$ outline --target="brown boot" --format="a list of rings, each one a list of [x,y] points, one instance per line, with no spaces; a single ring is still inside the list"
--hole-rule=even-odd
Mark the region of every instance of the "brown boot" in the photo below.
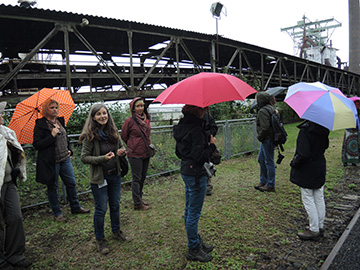
[[[137,210],[142,210],[143,211],[148,210],[152,207],[148,206],[147,206],[142,203],[139,205],[134,205],[134,209]]]
[[[141,200],[142,204],[146,206],[148,206],[151,205],[143,200]]]

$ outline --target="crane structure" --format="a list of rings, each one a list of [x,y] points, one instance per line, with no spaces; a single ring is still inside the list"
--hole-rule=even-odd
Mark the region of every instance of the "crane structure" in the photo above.
[[[335,67],[341,65],[341,61],[337,58],[336,53],[337,49],[332,47],[331,37],[336,28],[342,26],[342,24],[333,18],[312,22],[304,15],[301,21],[298,21],[296,25],[284,28],[281,28],[281,31],[289,34],[292,39],[294,43],[294,54],[298,55],[302,58],[314,61],[323,64]]]

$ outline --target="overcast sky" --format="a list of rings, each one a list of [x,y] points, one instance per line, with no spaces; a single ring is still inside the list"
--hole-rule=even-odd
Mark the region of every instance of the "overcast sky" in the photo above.
[[[348,0],[303,0],[299,1],[291,0],[224,0],[220,1],[224,6],[223,10],[227,14],[222,14],[218,24],[218,33],[224,37],[252,44],[293,55],[294,51],[292,38],[286,33],[279,29],[296,25],[304,15],[312,21],[334,18],[343,25],[334,30],[331,38],[333,47],[339,49],[338,55],[344,63],[348,61],[349,39],[348,4]],[[169,0],[103,0],[99,1],[93,0],[38,0],[37,8],[39,8],[100,16],[133,21],[175,28],[210,34],[216,34],[216,21],[212,16],[210,10],[211,4],[219,1],[212,0],[183,0],[179,1]],[[17,0],[0,0],[4,4],[17,5]]]

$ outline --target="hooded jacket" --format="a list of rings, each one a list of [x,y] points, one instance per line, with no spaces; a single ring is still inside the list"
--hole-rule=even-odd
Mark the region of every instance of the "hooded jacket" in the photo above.
[[[270,112],[274,113],[274,109],[270,102],[271,97],[268,93],[264,92],[259,92],[256,96],[257,101],[259,110],[257,116],[256,121],[257,139],[261,142],[268,138],[273,138],[272,121]],[[268,110],[266,109],[264,108],[268,108]]]
[[[328,129],[310,121],[306,121],[297,126],[300,130],[297,139],[297,143],[295,155],[291,163],[290,181],[295,184],[303,188],[314,189],[320,188],[325,184],[326,170],[326,162],[324,154],[329,145],[329,131]]]
[[[193,176],[197,177],[207,175],[203,166],[205,162],[209,161],[211,154],[215,151],[216,147],[215,144],[209,143],[207,137],[204,127],[205,121],[191,114],[184,114],[184,117],[180,121],[178,125],[174,126],[173,131],[173,135],[176,141],[176,154],[181,160],[181,165],[180,172],[185,175]]]
[[[143,132],[146,141],[146,145],[142,135],[142,134],[134,120],[135,114],[134,106],[137,100],[144,99],[140,97],[136,97],[129,103],[132,116],[127,118],[124,122],[121,131],[121,136],[122,140],[126,143],[127,147],[127,156],[132,158],[136,157],[143,158],[148,158],[147,151],[147,146],[151,143],[150,138],[151,129],[150,122],[150,116],[147,112],[146,107],[144,108],[144,112],[146,115],[147,120],[146,121],[146,127],[139,125]]]

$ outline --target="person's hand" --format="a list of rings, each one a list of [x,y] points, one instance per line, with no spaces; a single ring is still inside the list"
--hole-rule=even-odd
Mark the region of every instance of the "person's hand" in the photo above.
[[[126,154],[126,150],[124,149],[118,149],[117,151],[117,155],[120,156],[125,156]]]
[[[214,137],[212,136],[214,135],[210,135],[210,143],[216,144],[216,138]]]
[[[105,157],[106,160],[109,160],[115,157],[115,154],[112,152],[110,152],[106,154]]]
[[[71,152],[72,151],[68,150],[68,154],[67,157],[70,157],[71,156]]]
[[[55,137],[59,134],[57,133],[60,133],[60,126],[57,124],[55,124],[51,132],[51,134],[54,138]]]

